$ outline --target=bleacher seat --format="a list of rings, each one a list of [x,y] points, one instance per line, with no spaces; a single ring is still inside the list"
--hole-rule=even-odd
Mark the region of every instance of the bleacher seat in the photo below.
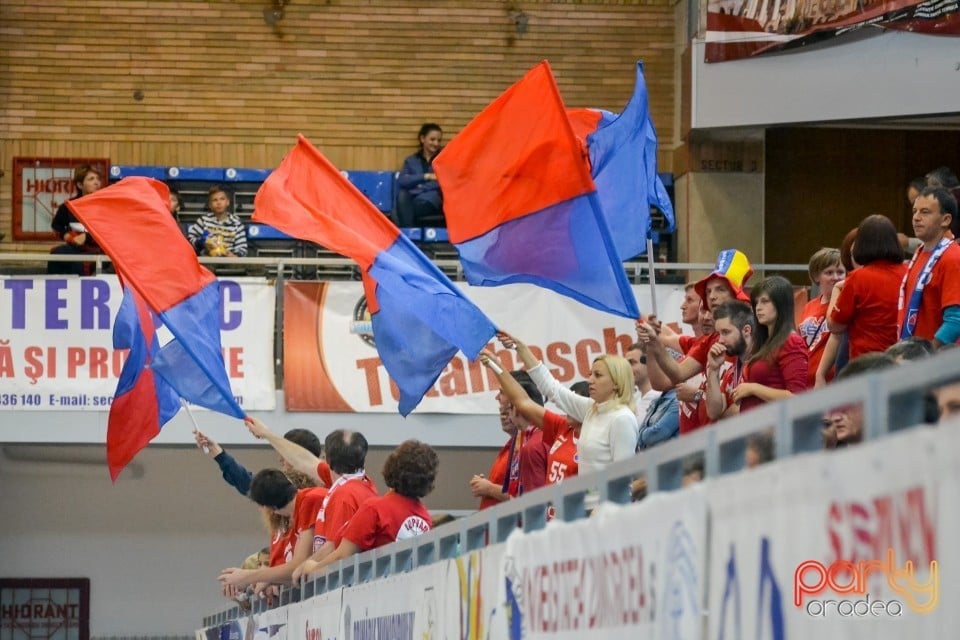
[[[395,172],[389,171],[344,171],[340,172],[381,211],[386,214],[392,213],[395,207]]]
[[[165,181],[171,188],[179,191],[182,203],[180,218],[186,227],[207,211],[208,190],[211,186],[223,184],[232,195],[233,210],[247,225],[251,256],[296,257],[329,257],[334,255],[311,243],[292,238],[267,225],[250,223],[255,196],[262,183],[271,173],[272,169],[205,167],[171,167],[128,165],[112,165],[109,170],[111,183],[128,176],[143,176]],[[399,173],[395,171],[340,171],[379,211],[395,220],[396,199]],[[442,217],[418,221],[420,226],[400,229],[402,234],[418,245],[430,258],[440,260],[457,260],[458,254],[449,243],[449,235]],[[674,232],[668,231],[663,214],[651,207],[652,237],[658,259],[672,261],[676,259],[676,240]],[[293,270],[294,277],[310,277],[321,276],[332,279],[354,279],[359,276],[355,268],[337,266],[321,270],[301,266]],[[669,195],[673,198],[674,183],[672,174],[661,172],[660,177]]]
[[[203,182],[221,183],[225,181],[225,169],[221,168],[212,168],[168,167],[166,171],[167,178],[180,181]]]
[[[155,166],[125,165],[111,165],[109,179],[111,182],[134,176],[152,178],[162,181],[166,179],[166,168]]]
[[[249,223],[247,227],[248,240],[254,241],[277,240],[297,240],[271,226],[257,223]]]
[[[273,171],[269,169],[228,168],[224,170],[224,182],[230,183],[239,182],[262,183]]]
[[[418,242],[422,240],[423,236],[423,229],[416,227],[404,227],[399,229],[403,235],[404,235],[410,240],[414,242]]]
[[[424,227],[422,230],[422,242],[439,243],[449,242],[449,234],[447,229],[442,227]]]

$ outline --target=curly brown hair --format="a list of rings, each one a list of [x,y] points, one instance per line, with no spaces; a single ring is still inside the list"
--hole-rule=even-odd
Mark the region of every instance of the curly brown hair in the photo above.
[[[401,495],[411,498],[422,498],[430,493],[433,489],[439,463],[439,458],[435,450],[428,445],[416,440],[407,440],[399,445],[386,459],[383,469],[383,475],[387,486]]]

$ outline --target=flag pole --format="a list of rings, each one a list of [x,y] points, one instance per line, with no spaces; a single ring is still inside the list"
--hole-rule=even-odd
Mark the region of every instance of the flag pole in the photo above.
[[[651,235],[648,231],[646,242],[649,283],[651,294],[651,307],[652,313],[651,315],[658,316],[657,306],[656,287],[653,253],[653,244]]]
[[[196,434],[199,432],[199,427],[198,423],[187,402],[182,397],[180,400],[182,406],[185,410],[191,421],[193,425],[193,433]],[[204,445],[202,449],[205,455],[209,455],[210,451],[208,446]]]

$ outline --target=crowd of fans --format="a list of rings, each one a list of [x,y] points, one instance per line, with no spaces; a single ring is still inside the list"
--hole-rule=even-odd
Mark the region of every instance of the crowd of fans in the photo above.
[[[956,196],[960,181],[943,167],[909,184],[914,239],[905,237],[882,215],[869,215],[834,248],[819,248],[809,259],[809,277],[815,288],[810,301],[797,314],[793,285],[776,274],[746,288],[753,271],[747,256],[737,250],[722,250],[712,273],[686,286],[680,316],[689,329],[681,332],[650,316],[636,321],[637,341],[623,354],[604,354],[593,361],[588,380],[565,389],[522,340],[503,331],[497,336],[503,349],[516,351],[522,370],[506,371],[495,349],[484,350],[479,359],[499,379],[499,420],[507,439],[486,474],[474,475],[468,485],[481,510],[583,472],[589,473],[675,438],[757,407],[866,372],[925,358],[960,342],[960,247],[954,234],[960,223]],[[280,455],[278,468],[252,474],[206,435],[196,433],[197,445],[214,456],[227,482],[260,507],[271,543],[239,567],[225,569],[219,577],[227,596],[241,601],[248,592],[265,593],[351,555],[429,531],[433,522],[422,501],[433,489],[440,460],[430,445],[409,439],[389,455],[383,470],[387,490],[383,495],[365,470],[367,443],[362,433],[334,430],[322,445],[314,433],[297,428],[280,437],[254,418],[246,422],[252,435],[268,441]],[[442,214],[442,198],[430,163],[441,149],[441,127],[429,123],[420,130],[420,149],[405,162],[400,178],[402,220],[409,223]],[[220,186],[209,189],[209,212],[184,231],[199,255],[245,256],[246,236],[241,220],[230,212],[230,194]],[[825,410],[821,425],[825,449],[857,445],[864,434],[864,409],[859,403]],[[98,253],[99,249],[66,206],[59,207],[52,226],[65,243],[52,253]],[[931,390],[924,413],[928,422],[960,414],[959,382]],[[774,458],[773,434],[761,433],[745,441],[744,467],[751,468]],[[79,197],[100,189],[103,177],[88,165],[74,174]],[[692,458],[683,467],[684,486],[704,477],[703,458]],[[51,262],[51,270],[87,274],[87,264]],[[178,220],[181,198],[171,191],[170,212]],[[646,483],[641,476],[632,484],[635,498],[644,496]]]

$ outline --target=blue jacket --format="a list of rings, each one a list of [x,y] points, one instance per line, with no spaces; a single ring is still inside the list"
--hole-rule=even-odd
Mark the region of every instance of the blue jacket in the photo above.
[[[677,436],[679,432],[679,408],[675,390],[671,389],[665,392],[651,404],[644,419],[640,422],[637,449],[639,451]]]
[[[225,451],[223,451],[214,458],[221,470],[224,480],[244,496],[248,495],[253,474],[239,463]]]
[[[433,173],[432,162],[427,162],[421,154],[418,152],[406,158],[398,178],[399,188],[408,192],[413,200],[426,200],[435,204],[439,207],[442,205],[442,196],[438,180],[426,180],[423,176],[427,173]]]

